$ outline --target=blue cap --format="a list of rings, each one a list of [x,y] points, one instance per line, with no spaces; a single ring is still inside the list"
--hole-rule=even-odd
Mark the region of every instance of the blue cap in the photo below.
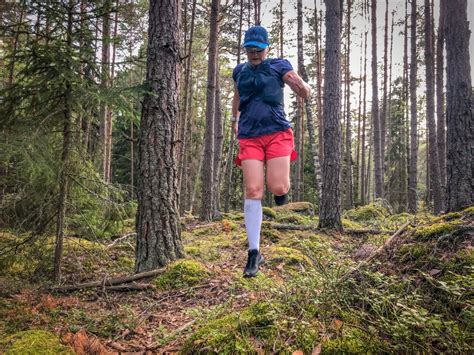
[[[268,47],[269,45],[268,37],[268,33],[266,29],[264,27],[260,26],[255,26],[248,29],[245,34],[243,47],[251,46],[255,46],[264,49]]]

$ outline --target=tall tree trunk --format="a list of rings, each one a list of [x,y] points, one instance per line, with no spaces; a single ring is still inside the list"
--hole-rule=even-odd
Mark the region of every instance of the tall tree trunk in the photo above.
[[[325,0],[326,8],[326,41],[325,64],[324,99],[324,107],[323,111],[324,117],[324,150],[323,173],[322,191],[321,200],[319,211],[319,227],[342,230],[342,225],[340,213],[341,206],[340,191],[340,171],[341,167],[340,162],[341,156],[340,151],[341,137],[340,116],[341,84],[340,51],[341,19],[341,9],[339,1]]]
[[[409,188],[410,154],[410,118],[409,95],[409,90],[408,55],[408,23],[409,19],[408,14],[408,0],[405,0],[405,10],[404,33],[404,44],[403,67],[403,97],[405,104],[405,111],[404,115],[405,119],[404,129],[406,133],[405,136],[405,145],[406,165],[405,169],[407,172],[407,180],[405,184],[406,188],[405,192],[405,198],[406,202],[405,207],[408,208]]]
[[[280,40],[279,42],[280,46],[279,51],[279,57],[282,58],[284,57],[284,33],[283,14],[284,14],[283,9],[283,0],[280,0],[279,5],[279,20],[280,26],[279,31]]]
[[[345,209],[352,209],[354,204],[353,199],[353,181],[352,176],[353,172],[352,159],[352,151],[351,147],[352,143],[351,122],[350,89],[351,84],[350,63],[350,53],[351,15],[351,0],[347,0],[347,34],[346,57],[345,75],[346,85],[346,136],[345,149],[346,157],[345,156],[346,164],[346,198]]]
[[[110,73],[110,20],[111,0],[104,0],[104,12],[102,18],[102,45],[101,68],[101,85],[103,89],[107,89],[109,87]],[[109,130],[108,125],[107,109],[105,101],[100,102],[99,116],[101,121],[100,128],[100,141],[99,148],[102,173],[104,180],[107,181],[108,161],[107,162],[108,154],[107,155],[108,147],[108,140],[107,135]]]
[[[362,81],[363,79],[361,74],[358,79],[359,83],[358,111],[357,118],[357,136],[356,159],[356,165],[354,171],[354,180],[355,178],[354,187],[355,187],[354,192],[354,198],[355,204],[360,204],[360,191],[361,193],[360,184],[360,172],[361,166],[360,162],[361,154],[361,131],[362,97]],[[359,67],[362,71],[363,63],[363,57],[361,54],[360,59],[360,63]],[[361,50],[363,47],[363,37],[361,32]]]
[[[196,0],[193,0],[192,4],[192,8],[189,39],[186,63],[186,70],[184,84],[184,106],[182,114],[182,123],[180,126],[180,135],[181,139],[180,150],[178,157],[179,161],[178,165],[179,169],[178,178],[178,185],[180,188],[180,211],[182,214],[185,210],[185,202],[186,195],[184,192],[186,185],[186,179],[183,179],[184,173],[187,169],[189,150],[190,145],[188,143],[190,139],[190,133],[188,128],[191,117],[188,117],[190,109],[192,96],[191,95],[192,86],[191,79],[193,56],[193,50],[194,28],[196,9]]]
[[[372,53],[372,113],[373,128],[374,166],[375,198],[383,198],[383,174],[382,167],[383,163],[382,159],[381,136],[382,135],[381,130],[379,110],[378,89],[377,59],[376,14],[376,4],[377,0],[371,0],[371,25]]]
[[[387,81],[388,73],[387,75],[388,59],[388,5],[388,0],[385,0],[385,10],[384,33],[384,45],[383,68],[383,84],[382,111],[380,116],[381,136],[381,153],[382,175],[382,179],[384,179],[385,173],[385,155],[386,147],[387,125],[387,100],[388,102],[387,92],[388,88]]]
[[[224,182],[224,211],[228,212],[230,208],[230,198],[232,194],[232,189],[233,183],[232,179],[234,166],[235,146],[236,140],[235,133],[231,128],[230,136],[231,136],[228,153],[226,161],[227,161],[226,166]],[[237,64],[240,64],[241,54],[242,23],[243,15],[243,0],[240,0],[240,8],[239,27],[237,43]]]
[[[363,86],[363,97],[362,130],[362,149],[361,156],[362,154],[361,171],[361,205],[365,205],[367,192],[366,185],[366,165],[367,157],[370,160],[370,154],[367,156],[366,151],[366,128],[367,106],[366,98],[367,96],[367,34],[367,30],[364,34],[364,63]]]
[[[106,181],[111,183],[112,179],[112,134],[113,130],[112,109],[110,106],[107,106],[106,112],[107,120],[107,134],[106,138],[107,142],[106,147],[107,160],[106,169]],[[116,53],[116,44],[118,24],[118,0],[116,0],[116,6],[114,20],[114,28],[112,38],[113,42],[112,49],[112,58],[110,70],[110,77],[109,84],[112,88],[114,84],[115,69]]]
[[[425,0],[425,13],[424,30],[425,44],[426,82],[427,118],[429,141],[429,155],[430,177],[434,203],[434,210],[435,214],[439,214],[443,209],[443,200],[441,188],[438,152],[437,138],[435,118],[434,85],[434,57],[432,44],[433,44],[432,36],[433,32],[432,27],[430,0]]]
[[[303,198],[302,192],[303,188],[303,168],[304,164],[303,153],[304,146],[303,141],[304,134],[303,119],[303,100],[297,97],[297,114],[295,126],[295,147],[299,157],[294,165],[295,173],[295,182],[293,185],[293,201],[301,201]],[[298,72],[300,75],[304,69],[303,48],[303,19],[302,0],[297,0],[297,50]]]
[[[142,272],[166,265],[171,261],[184,256],[181,235],[178,206],[178,195],[175,146],[175,140],[177,136],[180,70],[181,65],[180,50],[181,37],[180,20],[180,5],[178,0],[160,0],[150,3],[149,19],[146,80],[152,92],[144,97],[140,129],[138,198],[136,260],[135,271]]]
[[[206,126],[204,139],[205,143],[204,160],[202,170],[202,194],[201,198],[202,202],[200,214],[201,220],[208,221],[213,220],[214,209],[213,202],[215,193],[213,184],[214,180],[214,131],[215,109],[217,57],[218,51],[218,24],[219,0],[212,0],[211,9],[210,25],[208,71],[206,102]]]
[[[445,116],[445,107],[444,102],[445,98],[444,93],[444,57],[443,53],[444,45],[444,34],[445,30],[444,26],[445,20],[445,0],[440,0],[440,5],[439,22],[436,51],[436,88],[437,120],[437,132],[438,152],[440,172],[441,185],[443,196],[445,196],[446,190],[446,134],[445,127],[446,123]]]
[[[411,0],[411,32],[410,49],[411,53],[410,64],[410,116],[411,114],[410,123],[410,163],[409,176],[408,199],[408,210],[412,213],[416,213],[417,209],[417,174],[418,152],[417,112],[417,106],[416,87],[417,73],[416,42],[416,22],[417,15],[416,0]]]
[[[61,272],[63,248],[64,231],[66,214],[66,208],[68,196],[69,184],[69,179],[68,175],[70,167],[70,151],[72,143],[71,141],[72,137],[70,128],[72,123],[72,110],[71,106],[72,92],[72,86],[70,80],[66,79],[65,87],[64,106],[63,137],[63,143],[61,159],[61,167],[59,179],[59,196],[57,213],[55,246],[54,261],[54,282],[59,283],[61,279]],[[72,42],[73,20],[73,12],[74,8],[73,1],[69,0],[67,22],[66,42],[69,53],[67,60],[72,57]]]
[[[220,186],[221,164],[222,151],[223,137],[223,119],[221,103],[220,88],[220,69],[218,64],[216,61],[216,82],[215,105],[214,132],[214,167],[213,165],[214,180],[213,184],[214,188],[214,200],[213,204],[214,210],[214,218],[220,217]]]
[[[322,73],[321,54],[320,45],[319,41],[321,37],[320,34],[320,28],[319,23],[321,15],[318,17],[317,5],[315,0],[315,39],[316,37],[315,46],[316,44],[315,52],[316,74],[316,97],[317,103],[318,125],[318,132],[319,154],[319,161],[321,167],[323,160],[323,147],[324,143],[323,138],[323,115],[322,92]]]
[[[447,60],[447,104],[446,108],[447,134],[447,211],[458,211],[474,204],[474,112],[474,103],[472,90],[470,60],[469,43],[470,32],[467,17],[467,0],[450,0],[445,3],[445,29]]]

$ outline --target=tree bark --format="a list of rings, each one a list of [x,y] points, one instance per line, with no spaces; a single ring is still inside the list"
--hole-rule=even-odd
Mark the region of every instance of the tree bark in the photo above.
[[[325,70],[324,93],[324,107],[323,111],[324,117],[324,146],[323,179],[321,202],[319,212],[319,227],[342,230],[342,225],[340,213],[341,206],[340,191],[340,163],[341,155],[340,151],[341,139],[340,114],[341,88],[340,49],[341,17],[341,9],[339,1],[325,0],[326,8],[326,45],[325,60],[326,66]]]
[[[353,197],[353,178],[352,151],[351,147],[352,143],[351,122],[350,89],[351,84],[350,63],[350,51],[351,19],[351,0],[347,0],[347,32],[346,61],[345,71],[346,89],[346,93],[345,97],[346,101],[346,140],[345,144],[346,150],[345,149],[346,157],[345,156],[346,164],[346,198],[345,209],[352,209],[354,204]]]
[[[444,47],[445,17],[445,0],[440,0],[440,6],[439,21],[436,50],[436,94],[437,116],[437,131],[438,153],[440,171],[441,187],[443,195],[445,197],[446,189],[446,132],[445,127],[446,123],[445,110],[444,81],[444,56],[443,51]]]
[[[467,0],[451,0],[446,2],[445,32],[447,57],[447,108],[446,112],[447,132],[447,211],[458,211],[474,204],[474,129],[473,98],[471,78],[469,43],[470,32],[467,17]]]
[[[193,0],[192,4],[192,8],[189,39],[186,63],[186,69],[184,85],[184,108],[182,114],[182,121],[180,135],[181,139],[180,150],[178,157],[179,162],[178,165],[179,169],[178,178],[178,185],[180,188],[180,211],[182,214],[185,210],[185,201],[186,195],[184,192],[186,189],[186,179],[183,179],[184,172],[187,171],[189,148],[190,145],[188,145],[190,138],[189,122],[191,118],[189,114],[190,110],[192,96],[191,95],[192,86],[191,79],[193,56],[194,27],[196,10],[196,0]]]
[[[102,45],[101,68],[101,85],[103,89],[107,89],[110,84],[110,64],[109,66],[110,58],[110,17],[111,0],[104,0],[104,13],[102,17]],[[108,109],[105,102],[101,100],[100,105],[100,111],[99,116],[101,120],[100,127],[100,141],[99,148],[103,179],[107,182],[108,162],[108,134],[109,130],[108,125],[108,119],[107,115]]]
[[[374,166],[375,198],[383,198],[383,174],[382,167],[383,163],[382,158],[382,147],[381,149],[382,136],[379,111],[378,87],[377,60],[376,13],[376,4],[377,0],[371,0],[371,25],[372,53],[372,113],[373,128]]]
[[[202,187],[200,219],[204,221],[209,221],[213,219],[214,211],[213,201],[214,201],[214,161],[214,130],[215,110],[217,58],[218,50],[218,24],[219,0],[212,0],[211,9],[210,25],[208,70],[206,100],[206,126],[204,140],[205,144],[204,157],[202,171]]]
[[[53,277],[55,283],[59,283],[61,279],[61,272],[63,248],[64,232],[66,213],[66,209],[69,186],[69,179],[68,174],[70,167],[70,152],[72,143],[71,139],[72,137],[70,128],[72,117],[71,99],[72,93],[72,86],[70,81],[66,80],[65,86],[64,107],[63,136],[63,143],[61,159],[61,167],[59,179],[59,196],[57,213],[55,245],[54,262],[54,272]],[[73,14],[74,6],[72,0],[70,0],[68,8],[66,40],[67,48],[70,54],[66,60],[72,57],[72,42],[73,20]]]
[[[411,54],[410,63],[410,138],[410,153],[409,176],[408,199],[408,210],[412,213],[416,213],[417,209],[417,174],[418,152],[417,112],[417,103],[416,88],[417,72],[416,41],[416,22],[417,15],[416,0],[412,0],[411,5],[411,30],[410,50]]]
[[[440,179],[440,174],[436,126],[434,114],[435,114],[434,91],[434,59],[432,43],[432,32],[431,9],[430,0],[425,0],[424,4],[425,10],[424,26],[426,77],[427,123],[428,127],[429,143],[429,150],[430,184],[432,189],[434,204],[434,213],[439,214],[443,209],[443,202]]]
[[[387,94],[388,88],[387,82],[388,74],[387,72],[388,62],[388,0],[386,0],[385,3],[384,40],[383,72],[383,84],[382,111],[380,116],[381,134],[381,153],[382,175],[382,180],[385,176],[385,170],[386,172],[385,164],[386,146],[387,126],[388,98]]]
[[[224,211],[228,212],[230,208],[230,198],[232,193],[232,189],[233,183],[232,179],[234,167],[235,147],[236,140],[235,133],[231,128],[230,136],[231,136],[230,140],[225,173],[224,184]],[[237,43],[237,64],[240,64],[241,50],[242,27],[243,13],[243,0],[240,0],[240,8],[239,27]]]
[[[148,271],[166,265],[171,261],[185,256],[182,244],[178,206],[178,195],[175,147],[178,121],[179,89],[181,62],[180,53],[181,34],[180,25],[180,5],[178,0],[158,0],[150,3],[149,18],[146,83],[152,92],[145,95],[143,105],[140,129],[138,199],[136,261],[135,268],[136,272]]]
[[[366,128],[367,106],[366,98],[367,96],[367,34],[367,30],[364,34],[364,63],[363,86],[363,102],[362,125],[362,135],[361,170],[361,205],[365,205],[366,203],[367,188],[366,187],[366,163],[367,159],[366,150]],[[370,161],[370,153],[368,157]]]

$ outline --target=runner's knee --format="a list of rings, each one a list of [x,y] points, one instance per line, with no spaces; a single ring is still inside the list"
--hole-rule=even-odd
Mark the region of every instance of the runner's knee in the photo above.
[[[268,189],[275,195],[280,196],[286,194],[289,190],[289,184],[285,183],[275,183],[273,184],[269,184]]]
[[[250,185],[250,184],[245,187],[245,198],[250,199],[262,199],[263,195],[263,186],[254,185]]]

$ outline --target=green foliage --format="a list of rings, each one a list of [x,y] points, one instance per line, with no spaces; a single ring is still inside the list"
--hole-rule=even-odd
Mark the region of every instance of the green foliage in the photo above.
[[[208,278],[209,272],[203,263],[188,259],[186,260],[180,260],[170,265],[167,271],[155,279],[155,285],[161,289],[171,289],[189,287],[202,282]]]
[[[30,330],[26,331],[20,332],[9,337],[5,340],[0,341],[0,345],[3,342],[6,346],[6,354],[18,355],[29,354],[34,355],[39,354],[43,355],[56,354],[75,354],[72,349],[61,344],[60,339],[57,335],[47,331],[41,330]]]

